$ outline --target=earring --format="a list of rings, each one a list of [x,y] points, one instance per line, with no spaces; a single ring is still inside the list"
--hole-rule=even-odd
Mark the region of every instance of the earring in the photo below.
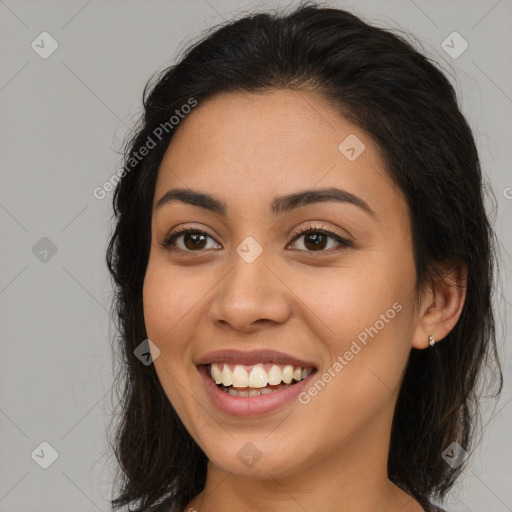
[[[436,341],[433,337],[434,336],[430,335],[429,338],[428,337],[430,347],[433,347],[435,345]]]

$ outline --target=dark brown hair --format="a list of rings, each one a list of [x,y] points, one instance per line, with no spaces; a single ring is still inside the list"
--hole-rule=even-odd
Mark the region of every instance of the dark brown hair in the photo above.
[[[193,98],[199,103],[223,91],[257,92],[282,88],[313,91],[329,101],[335,111],[370,134],[381,148],[387,172],[408,202],[411,220],[418,295],[449,265],[467,265],[467,295],[460,319],[448,336],[432,350],[412,350],[395,410],[388,463],[389,479],[421,501],[444,497],[465,465],[453,469],[440,455],[455,440],[469,452],[475,443],[478,411],[479,382],[485,368],[495,369],[492,378],[500,394],[502,375],[496,347],[495,323],[492,302],[496,253],[494,234],[484,207],[484,184],[473,134],[459,107],[453,86],[439,68],[402,37],[385,29],[375,27],[344,10],[306,4],[288,13],[253,13],[214,29],[184,53],[177,64],[171,66],[145,87],[143,120],[126,147],[125,162],[132,162],[117,186],[114,197],[115,224],[106,259],[116,288],[115,316],[118,320],[120,373],[117,381],[122,388],[122,415],[113,441],[122,487],[120,495],[112,501],[113,510],[134,503],[138,512],[164,499],[169,510],[179,511],[204,488],[207,458],[187,432],[162,389],[153,365],[145,366],[134,355],[135,348],[147,337],[142,308],[142,287],[151,244],[151,212],[159,165],[175,130],[168,129],[158,141],[153,132]],[[150,137],[154,139],[156,146],[136,162],[130,158]]]

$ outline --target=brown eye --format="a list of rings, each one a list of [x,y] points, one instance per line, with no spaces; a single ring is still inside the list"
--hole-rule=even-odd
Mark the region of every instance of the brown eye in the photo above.
[[[191,252],[196,252],[207,248],[208,239],[214,240],[206,233],[196,229],[183,229],[168,236],[163,243],[163,247],[172,250],[179,250]],[[181,244],[178,242],[182,240]]]
[[[187,248],[191,250],[198,249],[203,249],[206,244],[206,236],[201,233],[197,233],[190,232],[183,234],[183,240],[184,244]]]
[[[293,241],[303,238],[303,246],[307,252],[326,252],[330,249],[334,249],[334,250],[352,246],[350,242],[341,237],[337,234],[327,229],[311,227],[307,229],[301,229]],[[327,247],[330,239],[338,243]]]
[[[330,230],[323,228],[309,228],[300,230],[293,240],[293,242],[303,237],[303,247],[298,249],[309,252],[326,252],[331,249],[341,249],[345,247],[352,247],[351,243]],[[170,234],[161,245],[171,251],[194,252],[199,252],[206,249],[217,248],[222,248],[218,243],[216,247],[208,247],[208,238],[216,243],[212,237],[202,230],[187,228]],[[330,240],[336,241],[334,245],[329,246]]]
[[[324,249],[327,243],[327,236],[322,233],[307,233],[304,237],[304,242],[305,246],[309,249],[315,250],[319,250]]]

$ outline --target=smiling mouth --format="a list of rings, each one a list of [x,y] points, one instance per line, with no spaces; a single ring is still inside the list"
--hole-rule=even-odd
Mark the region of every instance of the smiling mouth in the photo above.
[[[310,374],[316,371],[316,368],[311,367],[307,368],[303,367],[273,363],[261,363],[253,365],[246,365],[223,363],[216,362],[206,366],[207,374],[220,390],[233,396],[244,397],[252,397],[269,394],[284,389],[288,388],[307,378]]]

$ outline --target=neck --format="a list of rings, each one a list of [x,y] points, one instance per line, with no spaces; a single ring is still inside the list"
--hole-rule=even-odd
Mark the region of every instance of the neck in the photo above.
[[[205,489],[190,502],[183,512],[221,512],[233,510],[243,510],[249,512],[295,512],[299,510],[321,510],[325,512],[360,512],[370,510],[378,510],[382,512],[423,512],[422,508],[417,501],[400,489],[387,478],[387,466],[390,429],[383,428],[382,423],[359,431],[350,440],[345,440],[342,447],[335,447],[328,456],[314,456],[304,465],[308,468],[280,478],[266,470],[266,477],[257,479],[247,476],[230,473],[209,462]],[[383,418],[386,424],[390,425],[390,418]]]

